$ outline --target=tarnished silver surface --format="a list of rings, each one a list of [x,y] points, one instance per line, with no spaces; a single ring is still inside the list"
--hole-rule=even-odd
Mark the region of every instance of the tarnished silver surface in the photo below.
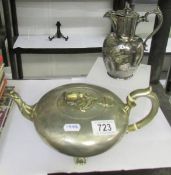
[[[35,105],[27,105],[14,90],[10,91],[8,95],[15,101],[23,115],[34,123],[36,130],[45,141],[57,150],[65,154],[76,157],[75,161],[81,164],[85,163],[87,157],[102,153],[110,148],[118,142],[127,131],[134,131],[144,126],[153,119],[157,112],[159,105],[157,97],[152,91],[151,87],[146,89],[141,89],[134,91],[128,95],[126,104],[124,103],[112,92],[104,88],[89,84],[78,83],[76,84],[70,84],[61,86],[54,89],[45,94]],[[142,120],[130,125],[128,124],[130,109],[136,105],[136,99],[140,97],[146,97],[150,99],[152,103],[151,111]]]
[[[113,26],[114,32],[108,35],[104,41],[103,46],[103,50],[102,48],[104,61],[107,71],[109,75],[115,78],[121,78],[125,79],[131,77],[141,62],[146,44],[147,40],[151,37],[158,31],[162,24],[163,18],[162,19],[162,14],[159,8],[156,9],[150,12],[146,12],[144,16],[140,17],[138,13],[137,13],[133,10],[127,7],[124,10],[112,11],[107,12],[104,16],[104,17],[108,17],[111,19]],[[148,20],[147,18],[149,14],[153,14],[153,13],[157,15],[159,21],[158,25],[152,33],[148,35],[144,42],[141,38],[135,35],[136,28],[138,23],[143,22],[147,22]]]
[[[96,155],[105,151],[115,144],[119,138],[121,138],[127,129],[128,123],[128,114],[123,111],[124,104],[119,98],[109,91],[103,88],[95,86],[83,84],[72,84],[66,85],[53,90],[41,98],[39,102],[36,107],[36,113],[38,116],[34,118],[34,123],[37,130],[49,143],[59,151],[66,154],[70,155],[74,157],[86,157]],[[92,127],[92,121],[96,121],[99,120],[115,120],[116,130],[112,134],[102,135],[97,135],[93,134]],[[72,127],[76,126],[80,127],[80,131],[76,131],[76,129],[64,128],[65,127]],[[75,97],[66,97],[70,95]],[[69,125],[74,124],[76,125]]]

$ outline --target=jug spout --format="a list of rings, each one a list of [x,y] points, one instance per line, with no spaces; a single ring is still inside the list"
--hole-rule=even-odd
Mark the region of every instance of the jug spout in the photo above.
[[[32,105],[32,106],[25,103],[21,98],[18,93],[17,93],[13,90],[12,90],[7,94],[10,98],[14,99],[13,100],[17,105],[20,111],[23,115],[23,116],[32,121],[33,119],[33,113],[35,109],[36,105]]]
[[[104,16],[105,17],[109,17],[110,18],[112,14],[112,11],[109,11],[105,13]]]
[[[106,12],[103,17],[107,17],[108,18],[112,21],[112,25],[115,30],[116,30],[117,26],[117,19],[115,13],[115,11],[111,11],[113,10]]]

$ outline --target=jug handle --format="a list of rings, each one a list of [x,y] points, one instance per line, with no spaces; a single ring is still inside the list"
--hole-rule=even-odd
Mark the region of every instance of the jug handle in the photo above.
[[[139,89],[132,92],[128,95],[127,99],[127,103],[125,107],[125,110],[127,106],[127,109],[131,109],[132,107],[136,106],[136,104],[135,102],[137,98],[142,97],[148,97],[146,98],[150,99],[152,105],[150,111],[144,118],[137,122],[133,124],[130,124],[127,129],[127,133],[128,132],[134,131],[143,127],[151,121],[155,116],[158,111],[159,105],[159,101],[157,95],[152,91],[152,87],[150,86],[149,88],[143,89]]]
[[[146,12],[145,15],[140,17],[138,21],[138,23],[141,22],[145,22],[143,21],[148,22],[148,18],[147,20],[148,15],[152,14],[156,14],[158,18],[158,24],[154,30],[153,31],[153,32],[148,35],[143,43],[144,47],[144,50],[148,50],[146,48],[147,45],[146,44],[147,40],[157,33],[161,26],[163,22],[163,16],[161,11],[159,7],[157,7],[157,8],[149,12]]]

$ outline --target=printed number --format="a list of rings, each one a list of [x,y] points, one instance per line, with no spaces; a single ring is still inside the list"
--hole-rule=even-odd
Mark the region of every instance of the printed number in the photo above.
[[[90,122],[92,123],[93,134],[98,136],[105,135],[111,135],[116,131],[116,127],[114,121],[115,120],[98,120]]]
[[[113,130],[112,129],[110,124],[98,124],[99,133],[100,132],[105,132]]]

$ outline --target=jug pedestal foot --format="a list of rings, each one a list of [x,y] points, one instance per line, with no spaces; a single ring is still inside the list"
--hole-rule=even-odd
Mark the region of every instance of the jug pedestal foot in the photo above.
[[[82,165],[86,164],[86,160],[88,160],[84,157],[76,157],[75,156],[74,161],[77,165]]]
[[[126,80],[131,78],[132,76],[133,78],[133,74],[130,75],[126,77],[121,77],[116,75],[112,75],[107,72],[107,73],[111,78],[118,79],[122,79]]]

